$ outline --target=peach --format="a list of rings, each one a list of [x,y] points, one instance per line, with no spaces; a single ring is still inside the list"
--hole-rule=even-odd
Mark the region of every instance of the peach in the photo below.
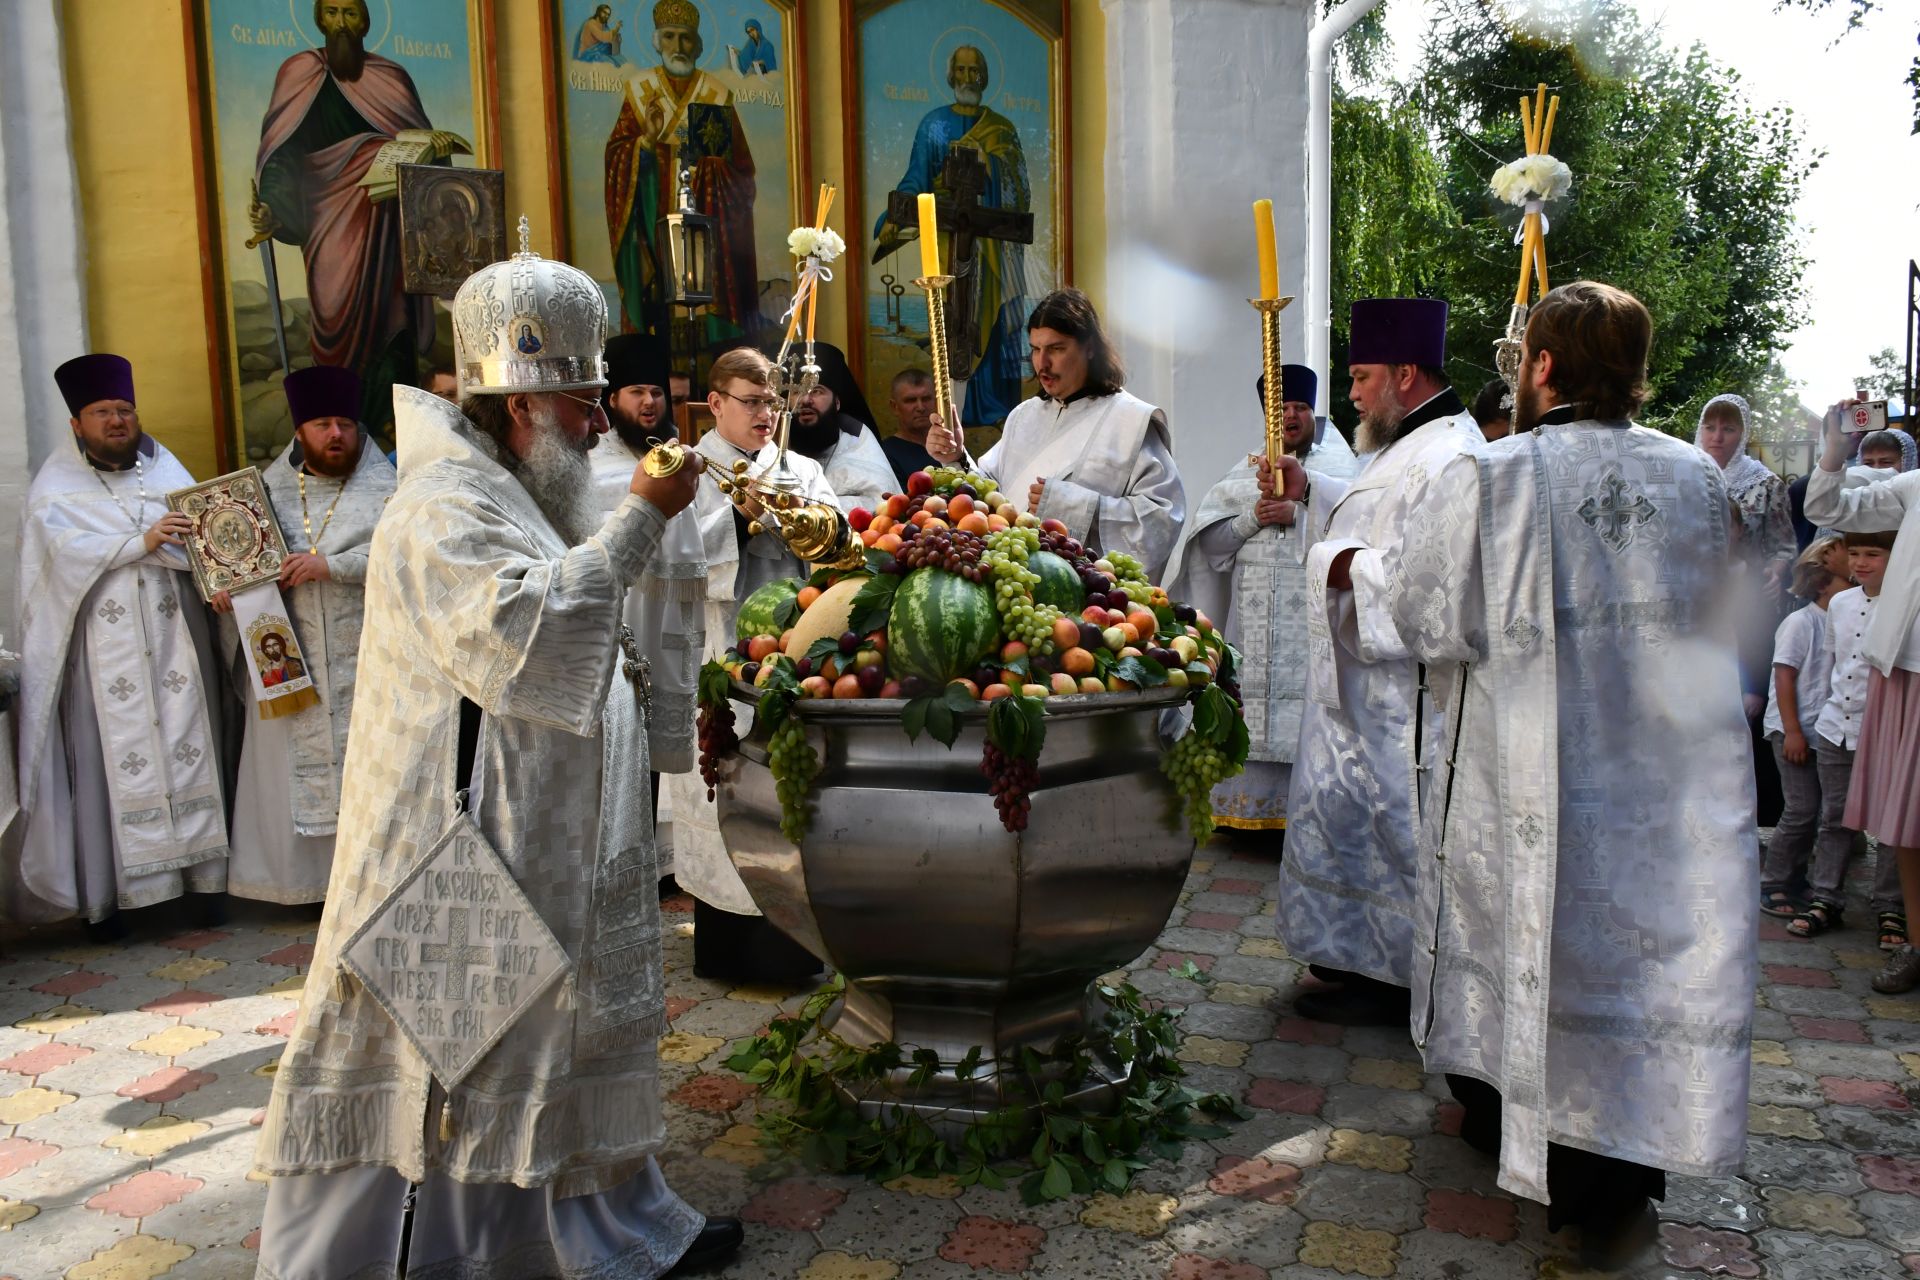
[[[747,656],[750,661],[761,662],[779,649],[779,640],[772,636],[755,636],[748,641]]]
[[[862,697],[859,680],[855,675],[847,674],[839,677],[834,681],[831,696],[836,699],[850,699]]]
[[[1012,689],[1007,683],[997,682],[988,686],[981,692],[981,699],[990,702],[1012,694]]]
[[[1079,680],[1079,692],[1083,694],[1098,694],[1107,692],[1106,685],[1098,678],[1094,676],[1085,676]]]
[[[1053,621],[1052,636],[1056,648],[1063,651],[1071,648],[1078,644],[1079,636],[1079,625],[1070,618],[1063,616]]]
[[[1051,692],[1057,695],[1069,695],[1078,692],[1078,681],[1075,677],[1064,672],[1057,672],[1051,678],[1050,682]]]

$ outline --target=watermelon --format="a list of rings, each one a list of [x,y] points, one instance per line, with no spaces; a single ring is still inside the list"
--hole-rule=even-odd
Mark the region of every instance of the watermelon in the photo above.
[[[1046,551],[1037,551],[1028,556],[1027,567],[1041,579],[1032,591],[1035,603],[1051,605],[1068,615],[1078,615],[1085,606],[1085,591],[1081,583],[1079,574],[1068,561],[1056,554]]]
[[[924,567],[913,571],[903,580],[894,597],[888,631],[888,663],[895,678],[917,676],[938,687],[969,673],[996,649],[999,639],[999,622],[990,588],[935,567]]]
[[[755,636],[779,636],[790,626],[798,615],[797,595],[804,585],[804,580],[797,577],[770,582],[752,593],[741,605],[736,620],[736,639],[743,642]]]

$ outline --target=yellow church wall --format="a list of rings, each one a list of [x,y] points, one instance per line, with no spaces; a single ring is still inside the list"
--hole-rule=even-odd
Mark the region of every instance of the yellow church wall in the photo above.
[[[85,229],[88,316],[94,349],[118,351],[134,363],[142,421],[198,477],[216,474],[215,407],[192,149],[199,123],[190,107],[185,0],[62,0],[66,31],[113,30],[114,41],[67,39],[65,56],[74,150]],[[526,215],[536,251],[551,252],[553,237],[547,156],[550,138],[545,101],[547,46],[536,0],[497,0],[495,11],[500,133],[510,219]],[[1103,301],[1106,251],[1103,158],[1105,143],[1104,21],[1098,0],[1070,0],[1073,282]],[[801,0],[809,79],[806,108],[813,179],[833,182],[846,170],[842,121],[839,5],[828,0]],[[848,318],[844,289],[827,288],[818,312],[822,336],[845,347]]]

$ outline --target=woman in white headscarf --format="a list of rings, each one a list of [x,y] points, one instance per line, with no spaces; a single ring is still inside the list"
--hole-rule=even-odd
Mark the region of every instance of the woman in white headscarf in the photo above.
[[[1714,396],[1702,409],[1695,444],[1721,467],[1728,496],[1740,512],[1743,556],[1750,563],[1766,572],[1776,593],[1798,549],[1791,520],[1786,482],[1746,451],[1752,412],[1745,398],[1731,393]]]
[[[1733,544],[1744,572],[1737,575],[1739,662],[1745,706],[1753,729],[1757,812],[1762,826],[1771,826],[1782,810],[1781,790],[1770,747],[1761,737],[1760,726],[1771,676],[1772,640],[1783,611],[1782,584],[1799,549],[1792,523],[1787,482],[1745,451],[1751,414],[1747,400],[1736,394],[1714,396],[1702,410],[1694,444],[1719,465],[1738,526]]]

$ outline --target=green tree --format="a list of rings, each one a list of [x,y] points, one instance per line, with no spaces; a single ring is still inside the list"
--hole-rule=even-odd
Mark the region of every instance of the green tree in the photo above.
[[[1871,372],[1855,379],[1855,386],[1874,398],[1889,398],[1903,395],[1905,380],[1904,357],[1890,345],[1867,358]]]
[[[1492,170],[1521,153],[1518,96],[1543,80],[1562,97],[1551,149],[1576,175],[1572,194],[1550,211],[1549,258],[1552,281],[1597,278],[1628,288],[1647,303],[1657,322],[1647,422],[1690,435],[1699,406],[1714,393],[1746,387],[1761,376],[1800,317],[1801,260],[1788,210],[1814,162],[1799,149],[1789,112],[1754,110],[1739,93],[1736,76],[1699,49],[1676,55],[1624,0],[1536,4],[1524,31],[1483,0],[1442,0],[1409,86],[1341,85],[1335,112],[1334,369],[1344,365],[1346,300],[1374,292],[1424,292],[1452,301],[1449,373],[1465,395],[1493,376],[1493,343],[1505,330],[1517,278],[1518,251],[1511,242],[1519,213],[1490,195]]]

